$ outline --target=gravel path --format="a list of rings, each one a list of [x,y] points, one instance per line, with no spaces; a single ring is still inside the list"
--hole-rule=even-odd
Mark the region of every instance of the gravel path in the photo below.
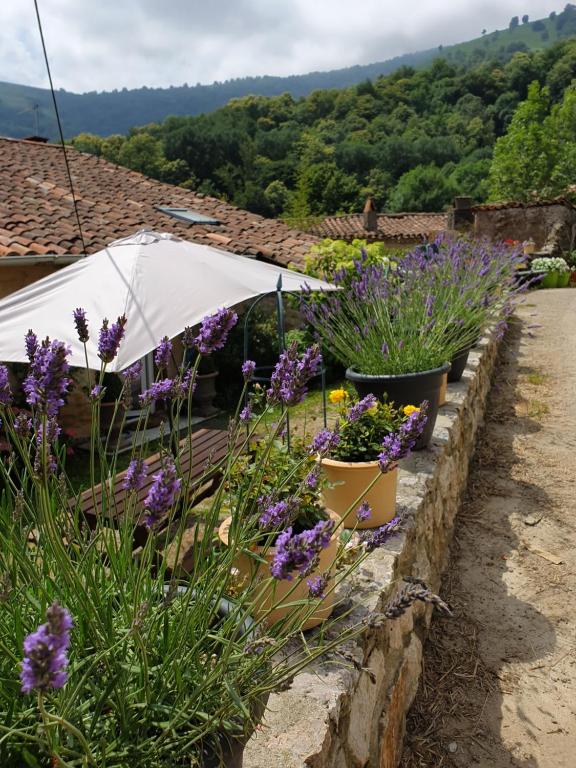
[[[402,768],[576,768],[576,289],[530,292],[509,332],[494,380],[486,422],[473,463],[467,495],[457,520],[451,562],[440,593],[452,603],[457,615],[456,621],[434,620],[425,652],[424,676],[410,715]]]

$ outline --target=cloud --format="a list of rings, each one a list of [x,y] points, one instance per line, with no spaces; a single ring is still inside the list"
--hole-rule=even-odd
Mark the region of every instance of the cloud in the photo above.
[[[481,0],[473,5],[467,0],[415,0],[405,5],[391,0],[362,0],[362,4],[343,0],[137,0],[40,0],[40,8],[55,86],[75,91],[99,90],[146,85],[153,87],[212,81],[252,75],[289,75],[384,60],[408,52],[445,45],[478,36],[483,28],[490,30],[507,26],[510,16],[528,13],[534,19],[559,9],[556,0]],[[47,84],[32,0],[0,3],[0,80],[35,85]]]

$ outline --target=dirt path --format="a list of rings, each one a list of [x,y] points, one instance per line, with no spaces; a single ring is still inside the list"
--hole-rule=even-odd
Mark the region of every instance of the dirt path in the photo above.
[[[458,616],[454,622],[435,619],[426,648],[423,680],[410,715],[402,768],[576,768],[576,289],[539,291],[529,294],[507,339],[495,377],[485,426],[472,467],[468,492],[457,521],[452,557],[441,594],[451,602]]]

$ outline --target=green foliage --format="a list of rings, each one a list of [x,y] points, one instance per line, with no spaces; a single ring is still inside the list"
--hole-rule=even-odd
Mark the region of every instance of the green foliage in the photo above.
[[[550,94],[548,88],[542,88],[535,81],[529,88],[527,100],[521,103],[516,110],[506,135],[497,141],[489,179],[491,199],[508,199],[527,200],[564,194],[576,181],[576,83],[565,90],[562,102],[550,107]]]
[[[394,212],[409,211],[440,211],[445,209],[458,191],[452,181],[451,177],[447,177],[441,169],[433,165],[419,165],[406,173],[401,177],[389,200],[389,208]]]
[[[322,279],[331,280],[336,272],[343,271],[352,274],[355,262],[365,253],[365,263],[377,265],[386,265],[391,261],[402,257],[403,251],[388,248],[382,243],[369,243],[365,240],[355,239],[351,243],[341,240],[332,240],[327,238],[312,246],[306,258],[305,274]]]

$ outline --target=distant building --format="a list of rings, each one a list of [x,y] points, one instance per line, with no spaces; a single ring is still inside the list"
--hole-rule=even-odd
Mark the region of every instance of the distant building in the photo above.
[[[408,247],[430,239],[448,228],[448,213],[404,213],[390,214],[378,213],[371,198],[368,198],[362,213],[326,217],[323,221],[311,228],[310,232],[318,237],[344,240],[350,242],[355,239],[363,239],[369,242],[381,242],[390,247]]]

